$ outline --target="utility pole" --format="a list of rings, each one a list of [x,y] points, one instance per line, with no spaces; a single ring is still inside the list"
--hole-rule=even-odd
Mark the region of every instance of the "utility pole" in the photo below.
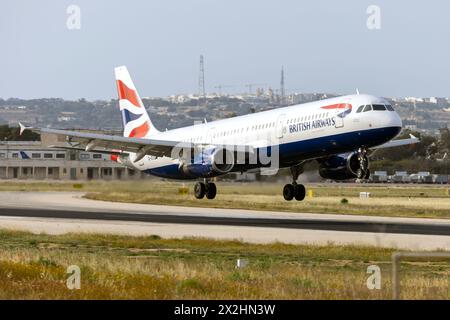
[[[199,83],[198,81],[199,89],[199,98],[203,97],[204,99],[206,96],[205,87],[204,68],[204,59],[203,55],[200,55],[200,59],[199,74]]]
[[[8,156],[9,151],[8,138],[6,137],[4,137],[4,139],[6,146],[6,159],[10,158]]]

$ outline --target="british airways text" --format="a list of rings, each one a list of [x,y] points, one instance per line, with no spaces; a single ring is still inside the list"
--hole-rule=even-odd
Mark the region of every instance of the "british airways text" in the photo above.
[[[335,126],[335,119],[333,118],[327,118],[325,119],[321,119],[303,122],[298,123],[289,125],[289,133],[293,133],[307,131],[313,129],[332,126]]]

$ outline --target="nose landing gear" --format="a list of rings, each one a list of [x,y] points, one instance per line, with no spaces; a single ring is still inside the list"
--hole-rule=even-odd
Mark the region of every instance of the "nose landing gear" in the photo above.
[[[292,184],[286,184],[283,189],[283,196],[285,200],[290,201],[294,199],[294,197],[297,201],[301,201],[304,200],[306,194],[306,190],[303,184],[297,184],[296,180],[297,180],[299,175],[303,172],[303,169],[301,165],[291,166],[290,168],[293,179],[293,180]]]
[[[205,178],[205,182],[197,182],[194,187],[194,194],[195,198],[200,199],[204,198],[206,196],[207,199],[214,199],[216,195],[217,191],[217,189],[215,183],[211,182],[207,182]]]
[[[361,180],[365,179],[365,180],[369,179],[370,175],[369,162],[367,155],[367,150],[360,148],[358,151],[358,158],[360,166],[357,170],[356,173],[356,177]]]

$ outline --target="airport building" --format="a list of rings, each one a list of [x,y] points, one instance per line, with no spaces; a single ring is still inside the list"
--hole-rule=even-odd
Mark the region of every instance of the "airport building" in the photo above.
[[[78,180],[101,179],[107,180],[118,179],[139,179],[147,176],[141,172],[127,168],[110,159],[110,155],[105,154],[61,149],[50,148],[47,146],[56,144],[56,139],[42,134],[41,141],[0,141],[0,179],[33,179]]]

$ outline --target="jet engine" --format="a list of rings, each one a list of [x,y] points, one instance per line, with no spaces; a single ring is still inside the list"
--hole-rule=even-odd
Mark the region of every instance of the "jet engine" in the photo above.
[[[362,155],[357,152],[335,155],[320,161],[319,173],[322,178],[334,180],[345,180],[357,178],[368,178],[369,173],[368,166],[368,160],[366,155]]]
[[[233,169],[235,161],[234,153],[232,151],[225,148],[209,148],[195,151],[192,156],[190,162],[185,162],[181,167],[184,173],[191,176],[196,177],[201,177],[205,178],[218,176],[223,175],[229,172]]]

